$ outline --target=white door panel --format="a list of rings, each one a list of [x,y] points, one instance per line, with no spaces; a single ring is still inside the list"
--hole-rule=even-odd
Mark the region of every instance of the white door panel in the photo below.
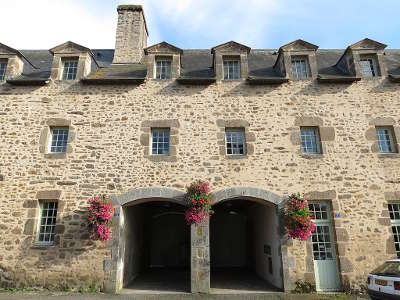
[[[317,291],[336,291],[340,290],[340,282],[337,264],[334,242],[333,235],[332,224],[330,218],[330,213],[328,203],[312,203],[310,206],[310,210],[314,216],[315,230],[312,236],[312,246],[314,262],[314,268]]]

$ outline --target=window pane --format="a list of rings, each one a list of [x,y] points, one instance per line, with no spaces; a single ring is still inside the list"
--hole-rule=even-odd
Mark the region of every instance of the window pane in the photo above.
[[[392,226],[392,230],[394,238],[395,248],[397,253],[397,257],[400,257],[400,203],[390,203],[392,204],[388,204],[388,208]]]
[[[0,63],[0,81],[4,81],[5,77],[7,63]]]
[[[223,76],[225,80],[231,80],[240,79],[240,61],[238,60],[224,60],[223,64],[223,68],[224,76]]]
[[[153,129],[152,132],[152,154],[155,155],[169,155],[170,135],[170,130],[168,129]]]
[[[292,75],[294,79],[301,79],[308,78],[309,76],[308,67],[308,63],[307,59],[292,59]]]
[[[54,229],[56,224],[57,206],[57,202],[41,202],[40,205],[41,212],[40,217],[40,223],[38,228],[37,243],[53,244],[54,240]]]
[[[172,63],[171,59],[157,59],[156,62],[156,67],[155,78],[158,79],[171,79],[172,77]]]
[[[376,130],[379,152],[384,153],[391,153],[395,152],[395,146],[393,140],[393,132],[391,128],[385,128],[381,127],[383,128],[377,128]]]
[[[244,130],[240,129],[229,129],[227,130],[226,131],[226,154],[229,155],[244,155],[245,153],[245,141]]]
[[[62,79],[65,80],[75,80],[76,78],[78,62],[78,60],[67,60],[69,61],[64,61],[63,70],[63,74]]]
[[[318,128],[310,127],[301,127],[301,142],[302,152],[305,153],[312,154],[316,154],[321,153],[320,150],[320,143],[318,131]]]
[[[67,128],[51,128],[51,139],[49,152],[52,153],[65,153],[67,148],[68,137],[68,133],[69,129]]]
[[[362,59],[360,60],[360,64],[361,70],[363,77],[375,77],[376,75],[375,65],[375,61],[371,58],[367,58],[369,59]]]

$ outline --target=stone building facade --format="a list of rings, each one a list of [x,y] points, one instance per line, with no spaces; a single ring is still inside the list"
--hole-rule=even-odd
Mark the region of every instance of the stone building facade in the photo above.
[[[320,290],[359,289],[364,285],[368,272],[386,259],[396,256],[395,234],[400,200],[400,157],[398,153],[400,136],[400,50],[385,50],[385,45],[367,38],[342,50],[323,50],[299,39],[278,49],[253,49],[235,42],[230,42],[205,50],[183,50],[165,42],[147,47],[147,27],[141,6],[125,5],[118,8],[119,16],[115,50],[95,50],[69,42],[48,50],[16,50],[0,43],[0,97],[1,101],[0,150],[0,280],[1,286],[101,286],[107,291],[116,292],[134,282],[146,269],[169,270],[183,269],[190,274],[187,284],[189,291],[209,293],[216,284],[214,270],[247,269],[274,289],[292,290],[298,280],[310,282]],[[305,192],[321,217],[320,234],[304,242],[293,241],[285,234],[281,212],[288,194]],[[210,222],[198,227],[187,228],[183,219],[185,186],[198,179],[210,181],[216,210]],[[115,208],[112,238],[107,244],[90,240],[87,228],[87,199],[98,194],[109,194]]]

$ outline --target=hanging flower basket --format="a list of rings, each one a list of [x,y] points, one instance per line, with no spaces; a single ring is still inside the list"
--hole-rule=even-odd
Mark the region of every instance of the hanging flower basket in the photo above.
[[[308,239],[311,235],[315,228],[314,224],[312,220],[312,215],[308,207],[308,201],[304,197],[299,194],[290,195],[285,208],[285,215],[287,223],[286,228],[288,232],[289,237],[293,239],[298,239],[303,241]]]
[[[88,219],[89,223],[89,230],[92,240],[100,240],[106,242],[110,239],[110,230],[112,218],[114,213],[114,209],[111,202],[106,195],[101,195],[101,196],[88,199],[89,205]]]
[[[211,207],[212,201],[208,182],[196,181],[187,187],[186,198],[190,208],[186,211],[185,216],[186,222],[188,225],[195,224],[197,225],[208,220],[208,218],[212,212]]]

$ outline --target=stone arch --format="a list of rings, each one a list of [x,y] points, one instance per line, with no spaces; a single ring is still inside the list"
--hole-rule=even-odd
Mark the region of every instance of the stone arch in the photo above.
[[[157,201],[163,201],[175,203],[183,206],[187,206],[185,199],[185,193],[175,189],[164,187],[147,187],[143,188],[138,188],[119,195],[110,195],[110,200],[112,201],[115,211],[112,226],[112,240],[108,241],[111,246],[111,258],[104,261],[105,280],[104,283],[106,291],[116,293],[123,287],[125,247],[126,242],[125,231],[126,220],[125,211],[131,206],[143,203]]]
[[[244,198],[256,202],[263,204],[276,206],[281,207],[284,202],[284,198],[278,195],[268,191],[259,188],[251,187],[231,187],[233,188],[228,188],[220,190],[212,194],[213,198],[213,205],[226,201],[231,200],[237,198]]]
[[[282,289],[287,289],[289,277],[288,260],[288,255],[285,235],[284,222],[282,216],[282,210],[286,202],[287,198],[261,188],[249,187],[243,186],[245,187],[232,187],[223,189],[212,193],[213,199],[213,206],[223,203],[227,201],[244,200],[264,205],[274,218],[276,223],[271,227],[265,227],[270,229],[273,237],[270,237],[270,240],[261,240],[266,243],[264,245],[269,245],[273,249],[275,249],[275,254],[270,256],[275,263],[273,264],[281,269],[275,271],[275,274],[279,274],[280,278],[276,278],[277,281],[274,283],[280,282]],[[265,236],[265,234],[261,232],[259,236],[253,238],[257,239],[261,235]],[[275,245],[270,242],[276,241]],[[210,232],[212,229],[210,224],[210,226]]]
[[[164,187],[147,187],[145,188],[141,188],[135,189],[123,194],[119,195],[114,195],[110,196],[111,201],[112,201],[114,206],[127,206],[134,205],[146,202],[153,201],[156,199],[159,201],[167,201],[176,203],[184,206],[188,206],[185,200],[185,193],[181,191],[175,189]]]

